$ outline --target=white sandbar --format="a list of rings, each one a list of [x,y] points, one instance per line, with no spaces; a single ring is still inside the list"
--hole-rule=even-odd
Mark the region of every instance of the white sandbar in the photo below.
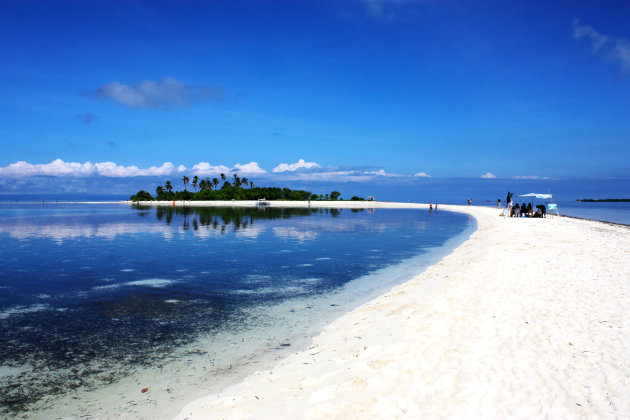
[[[464,244],[412,280],[334,321],[315,338],[310,348],[282,360],[272,369],[258,372],[219,393],[193,401],[180,412],[177,419],[266,418],[272,419],[391,418],[630,418],[630,231],[628,227],[568,218],[514,219],[498,217],[498,209],[440,205],[440,210],[465,211],[477,219],[478,228]],[[385,202],[373,206],[388,207]]]

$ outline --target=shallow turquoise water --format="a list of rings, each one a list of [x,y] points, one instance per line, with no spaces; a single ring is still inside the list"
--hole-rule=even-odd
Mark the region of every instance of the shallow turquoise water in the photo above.
[[[208,208],[139,208],[116,205],[4,205],[0,213],[0,414],[23,412],[56,396],[97,388],[123,379],[141,367],[163,366],[176,351],[202,339],[209,364],[221,365],[242,358],[237,347],[228,351],[226,342],[245,342],[260,331],[263,336],[245,351],[265,345],[278,348],[288,346],[332,314],[342,313],[414,275],[427,262],[422,258],[471,226],[467,216],[446,212],[435,214],[417,210],[284,209]],[[399,268],[385,276],[372,275],[394,266]],[[279,316],[288,301],[292,307]]]

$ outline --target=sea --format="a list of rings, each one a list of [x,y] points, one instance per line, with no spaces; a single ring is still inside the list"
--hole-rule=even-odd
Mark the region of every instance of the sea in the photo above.
[[[335,190],[342,191],[342,198],[347,199],[355,195],[361,197],[373,196],[380,201],[423,203],[433,203],[466,205],[468,197],[472,200],[472,205],[496,206],[497,199],[505,200],[508,190],[514,194],[514,202],[530,201],[526,198],[518,196],[529,193],[553,194],[560,215],[630,225],[630,202],[597,202],[593,203],[578,201],[584,199],[630,198],[630,178],[624,177],[605,179],[516,179],[498,178],[494,179],[446,178],[420,178],[412,180],[402,180],[396,177],[386,178],[372,183],[340,183],[331,184],[298,182],[272,186],[303,189],[321,194]],[[92,188],[87,190],[108,191],[108,194],[68,193],[52,192],[59,189],[58,179],[52,178],[48,189],[38,193],[10,192],[5,190],[11,183],[0,184],[0,203],[30,202],[35,203],[47,202],[114,201],[127,200],[131,194],[141,188],[155,192],[155,187],[162,184],[164,180],[150,180],[140,177],[127,184],[112,180],[108,188]],[[545,204],[546,200],[534,200],[534,204]]]
[[[398,209],[348,209],[201,207],[142,207],[120,204],[44,203],[29,204],[0,204],[0,417],[30,418],[89,417],[165,418],[176,414],[188,402],[207,393],[216,392],[256,371],[270,368],[279,359],[308,347],[313,336],[334,319],[417,275],[465,240],[476,227],[475,220],[459,213]]]
[[[569,201],[558,201],[558,213],[565,216],[581,218],[585,219],[602,221],[619,224],[630,225],[630,202],[591,202]]]

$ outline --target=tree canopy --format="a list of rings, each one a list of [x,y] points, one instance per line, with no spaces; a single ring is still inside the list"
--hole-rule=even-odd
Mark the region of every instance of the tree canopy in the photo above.
[[[309,200],[338,200],[341,196],[340,191],[333,191],[329,194],[322,195],[314,194],[308,191],[274,187],[254,187],[254,183],[245,178],[239,178],[237,174],[233,174],[233,183],[229,182],[225,174],[221,174],[222,185],[220,189],[217,189],[219,182],[218,178],[200,180],[196,175],[193,179],[193,187],[200,186],[199,191],[193,192],[185,190],[189,180],[187,176],[182,179],[184,186],[184,191],[174,191],[170,181],[166,181],[165,186],[157,186],[155,198],[146,190],[141,190],[129,199],[133,201],[173,201],[177,200],[196,201],[237,200],[257,200],[261,199],[270,200],[304,201]],[[352,200],[364,200],[353,195]]]

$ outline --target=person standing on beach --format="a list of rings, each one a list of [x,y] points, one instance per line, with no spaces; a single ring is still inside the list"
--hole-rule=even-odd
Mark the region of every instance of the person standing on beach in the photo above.
[[[498,199],[497,202],[497,208],[500,208],[501,204],[501,199]]]
[[[508,217],[510,217],[512,216],[512,212],[513,204],[514,204],[512,200],[510,200],[507,207],[507,213]]]
[[[467,201],[468,206],[470,206],[472,201],[472,199],[470,198],[468,198]]]
[[[436,202],[435,207],[435,213],[437,214],[438,209],[438,205]]]
[[[429,205],[430,213],[432,213],[432,207],[433,209],[432,204],[430,201]]]

